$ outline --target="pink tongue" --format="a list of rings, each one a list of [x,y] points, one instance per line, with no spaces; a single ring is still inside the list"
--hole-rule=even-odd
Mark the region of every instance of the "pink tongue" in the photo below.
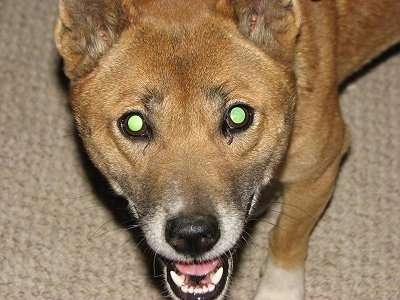
[[[191,264],[177,263],[176,266],[177,270],[181,273],[186,275],[197,276],[202,276],[206,275],[215,269],[218,264],[219,264],[219,259],[211,261],[197,264]]]

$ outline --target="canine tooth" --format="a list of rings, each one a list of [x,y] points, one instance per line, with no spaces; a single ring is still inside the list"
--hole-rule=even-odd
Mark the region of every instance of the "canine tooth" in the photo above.
[[[212,292],[215,288],[215,285],[211,284],[208,284],[207,288],[208,286],[208,292]]]
[[[181,286],[181,288],[182,292],[187,293],[188,293],[188,286],[186,285],[185,285]]]
[[[171,278],[172,278],[175,284],[179,287],[183,286],[185,278],[185,275],[183,275],[179,276],[178,274],[173,271],[170,271]]]
[[[191,285],[188,289],[188,293],[193,294],[194,292],[194,287],[192,286]]]
[[[223,267],[219,268],[217,272],[213,274],[210,275],[211,282],[215,285],[217,285],[220,281],[222,277],[223,273]]]

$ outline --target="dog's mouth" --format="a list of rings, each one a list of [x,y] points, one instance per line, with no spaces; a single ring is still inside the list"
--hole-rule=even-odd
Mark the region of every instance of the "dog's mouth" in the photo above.
[[[168,285],[177,298],[184,300],[208,300],[217,299],[226,289],[231,267],[231,258],[221,257],[209,261],[185,263],[181,262],[172,262],[170,261],[165,263],[166,279]]]

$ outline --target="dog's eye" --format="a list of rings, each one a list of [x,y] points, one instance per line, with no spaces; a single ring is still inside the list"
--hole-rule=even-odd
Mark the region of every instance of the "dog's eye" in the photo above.
[[[121,117],[119,124],[120,129],[124,134],[129,136],[132,137],[148,137],[150,134],[150,129],[144,118],[140,113],[136,112],[130,112]]]
[[[243,130],[247,129],[250,125],[252,121],[253,117],[253,110],[249,107],[247,105],[239,104],[240,105],[235,105],[230,108],[227,112],[225,118],[225,122],[224,126],[225,131],[230,131],[230,132]]]

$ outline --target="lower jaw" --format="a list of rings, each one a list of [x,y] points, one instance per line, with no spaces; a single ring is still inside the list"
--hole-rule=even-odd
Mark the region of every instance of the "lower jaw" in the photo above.
[[[174,267],[175,262],[167,261],[163,261],[165,281],[167,286],[170,291],[172,296],[174,299],[189,300],[214,300],[222,298],[226,291],[229,282],[232,266],[232,257],[222,257],[218,258],[220,262],[211,275],[209,274],[204,276],[204,281],[199,278],[198,283],[189,279],[196,276],[184,275],[183,281],[178,284],[171,277],[176,275],[183,276]],[[213,279],[218,276],[217,282]],[[221,271],[222,268],[222,274],[216,274]],[[175,273],[173,276],[171,272]],[[210,279],[210,277],[214,278]]]

